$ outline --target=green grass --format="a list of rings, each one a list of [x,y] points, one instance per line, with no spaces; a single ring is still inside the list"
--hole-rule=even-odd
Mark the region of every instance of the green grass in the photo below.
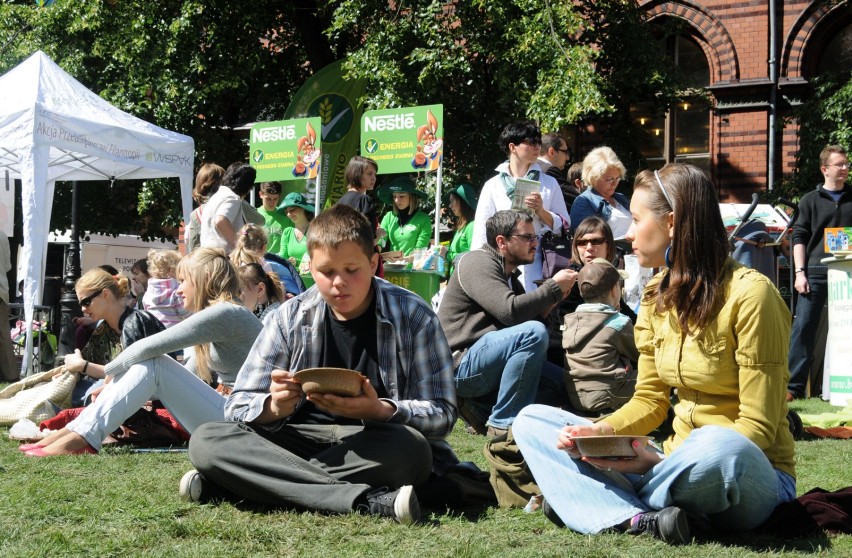
[[[191,466],[186,454],[133,454],[119,450],[108,450],[97,456],[75,456],[47,459],[29,459],[16,450],[18,443],[7,438],[5,429],[0,429],[0,556],[185,556],[189,557],[296,556],[477,557],[569,556],[574,557],[627,557],[670,556],[703,558],[789,555],[852,556],[852,536],[817,536],[789,541],[748,534],[699,541],[686,547],[672,548],[651,538],[620,535],[585,536],[555,527],[540,514],[493,508],[464,515],[432,514],[428,525],[409,528],[372,517],[351,515],[330,517],[309,513],[255,511],[229,504],[200,506],[181,502],[177,493],[178,480]],[[852,442],[833,440],[806,440],[797,443],[800,494],[818,485],[832,491],[852,484]],[[458,427],[450,440],[462,460],[472,460],[484,469],[483,438],[471,436]],[[796,410],[812,413],[831,410],[831,406],[816,400],[794,403]]]

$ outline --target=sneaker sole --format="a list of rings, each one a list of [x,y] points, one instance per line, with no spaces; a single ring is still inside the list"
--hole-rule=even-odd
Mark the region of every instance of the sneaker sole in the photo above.
[[[400,523],[406,525],[412,525],[418,522],[420,518],[420,511],[419,502],[412,486],[408,485],[400,488],[397,496],[394,502],[394,509],[395,519]]]
[[[179,488],[180,499],[187,502],[199,502],[201,497],[202,489],[202,483],[200,475],[197,470],[191,470],[184,474],[180,481]]]

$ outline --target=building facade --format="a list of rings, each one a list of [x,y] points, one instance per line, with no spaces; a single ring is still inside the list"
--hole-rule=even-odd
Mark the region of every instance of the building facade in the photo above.
[[[673,60],[693,78],[696,86],[710,93],[689,99],[661,115],[640,104],[631,108],[631,119],[647,132],[641,155],[650,168],[658,168],[667,162],[689,162],[705,168],[719,188],[724,201],[746,201],[752,192],[766,189],[794,170],[798,148],[798,124],[790,119],[791,109],[810,94],[812,80],[825,68],[852,69],[852,8],[849,1],[731,0],[641,0],[636,3],[646,14],[650,25],[676,21],[681,33],[665,47]],[[576,151],[581,154],[590,148],[584,140],[595,141],[578,129]]]

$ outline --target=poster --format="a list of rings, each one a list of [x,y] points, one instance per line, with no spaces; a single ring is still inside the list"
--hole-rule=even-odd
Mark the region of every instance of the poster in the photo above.
[[[280,121],[255,123],[250,130],[250,163],[257,171],[257,182],[288,180],[297,179],[312,180],[316,179],[320,164],[321,150],[321,139],[317,131],[321,129],[320,117]]]
[[[378,174],[391,174],[438,170],[441,164],[443,152],[443,105],[438,105],[422,106],[364,112],[361,121],[361,154],[376,161],[379,167]]]

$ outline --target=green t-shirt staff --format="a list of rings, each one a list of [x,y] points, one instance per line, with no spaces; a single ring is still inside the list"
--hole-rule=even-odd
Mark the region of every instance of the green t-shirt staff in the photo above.
[[[305,271],[305,266],[301,265],[307,252],[306,233],[310,223],[314,216],[315,209],[300,192],[291,192],[285,196],[284,200],[278,206],[278,211],[284,211],[289,219],[293,222],[294,226],[284,231],[281,238],[280,255],[290,261],[301,272]]]
[[[388,212],[383,218],[380,225],[386,232],[390,243],[389,251],[402,251],[407,257],[414,249],[428,248],[432,237],[432,223],[429,215],[419,209],[420,200],[427,200],[427,194],[417,190],[413,181],[406,176],[399,176],[381,188],[378,193],[380,200],[392,206],[392,211]]]
[[[449,207],[452,214],[455,227],[455,232],[447,253],[447,260],[448,278],[452,273],[456,258],[471,249],[474,224],[474,219],[477,202],[476,192],[471,184],[461,184],[449,192]]]
[[[284,257],[285,257],[281,248],[281,238],[284,230],[294,227],[292,221],[276,209],[279,202],[282,189],[280,182],[265,182],[260,185],[259,196],[262,201],[262,206],[256,210],[264,217],[265,222],[263,228],[267,235],[267,252]]]

